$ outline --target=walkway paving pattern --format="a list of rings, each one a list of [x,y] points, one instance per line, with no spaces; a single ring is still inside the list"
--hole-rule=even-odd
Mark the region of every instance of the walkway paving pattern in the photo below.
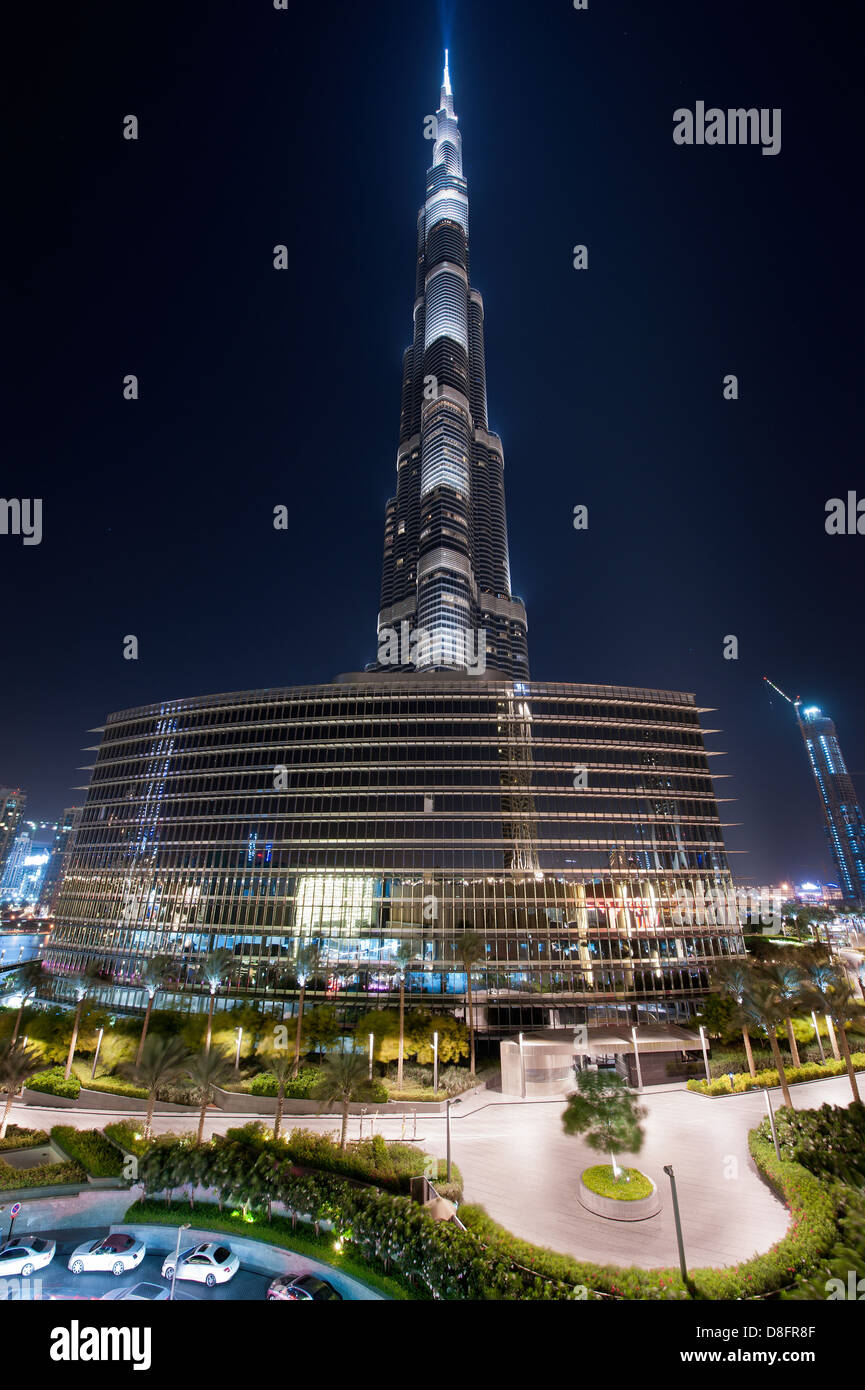
[[[763,1093],[711,1099],[674,1089],[644,1093],[646,1141],[636,1164],[657,1183],[663,1199],[661,1214],[640,1223],[616,1223],[590,1214],[576,1200],[580,1171],[601,1158],[582,1141],[565,1135],[560,1124],[564,1100],[521,1102],[487,1092],[452,1109],[453,1156],[463,1173],[466,1200],[483,1205],[491,1217],[527,1240],[600,1263],[631,1264],[646,1268],[679,1263],[665,1163],[674,1164],[689,1266],[734,1264],[768,1248],[786,1233],[788,1213],[759,1175],[747,1150],[747,1132],[766,1114]],[[795,1108],[812,1108],[825,1102],[847,1105],[851,1097],[848,1081],[841,1077],[793,1087]],[[418,1116],[417,1143],[432,1153],[445,1156],[445,1117]],[[83,1224],[79,1198],[51,1200],[51,1225]],[[57,1111],[15,1105],[15,1123],[49,1127],[60,1119]],[[61,1121],[84,1127],[101,1126],[118,1116],[65,1111]],[[220,1132],[237,1124],[238,1118],[213,1109],[208,1116],[207,1133]],[[333,1132],[334,1117],[303,1116],[288,1125]],[[378,1118],[375,1131],[389,1138],[400,1138],[402,1118]],[[176,1117],[158,1117],[159,1130],[195,1127]],[[780,1092],[774,1090],[773,1105],[781,1104]]]

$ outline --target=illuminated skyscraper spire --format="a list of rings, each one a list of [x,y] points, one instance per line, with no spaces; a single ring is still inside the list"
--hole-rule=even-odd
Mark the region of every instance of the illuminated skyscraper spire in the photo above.
[[[463,175],[461,134],[454,109],[447,50],[439,106],[433,121],[429,117],[423,134],[434,141],[424,204],[419,210],[413,340],[404,355],[396,495],[387,503],[379,633],[379,666],[397,665],[403,669],[443,667],[494,671],[517,677],[528,676],[527,625],[524,603],[511,595],[503,475],[503,452],[500,438],[487,427],[483,299],[469,283],[469,225],[467,184]],[[408,630],[428,636],[409,661],[402,643],[398,662],[386,649],[389,634]]]

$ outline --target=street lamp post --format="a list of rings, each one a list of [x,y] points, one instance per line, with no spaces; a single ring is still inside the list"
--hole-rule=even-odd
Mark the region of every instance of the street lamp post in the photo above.
[[[706,1079],[707,1083],[711,1082],[711,1077],[706,1038],[704,1027],[700,1024],[699,1031],[702,1047],[705,1071]]]
[[[521,1091],[521,1098],[526,1099],[526,1086],[525,1063],[523,1044],[523,1032],[518,1034],[519,1048],[520,1079]]]
[[[172,1302],[175,1298],[175,1288],[177,1268],[179,1257],[180,1244],[182,1232],[190,1227],[190,1223],[183,1223],[178,1227],[174,1261],[172,1268],[171,1285],[169,1298]]]
[[[450,1111],[451,1105],[461,1103],[461,1098],[448,1098],[446,1101],[446,1179],[449,1184],[452,1179],[452,1161],[451,1128]]]
[[[104,1030],[101,1026],[98,1031],[97,1041],[91,1072],[91,1079],[95,1078],[99,1054],[104,1032]]]
[[[670,1180],[672,1200],[678,1248],[680,1269],[683,1281],[687,1284],[688,1276],[679,1208],[678,1203],[676,1183],[672,1165],[664,1165],[664,1171]]]
[[[434,1095],[437,1094],[438,1088],[439,1051],[439,1035],[436,1030],[433,1035],[434,1065]]]
[[[373,1077],[374,1038],[372,1031],[369,1035],[369,1080],[372,1081]]]
[[[239,1026],[235,1029],[237,1037],[235,1063],[234,1068],[236,1072],[239,1071],[241,1046],[242,1044],[243,1028]]]

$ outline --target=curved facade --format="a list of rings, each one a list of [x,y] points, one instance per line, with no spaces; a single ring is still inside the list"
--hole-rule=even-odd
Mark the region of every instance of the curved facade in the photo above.
[[[57,924],[45,957],[63,998],[67,973],[100,963],[114,980],[105,997],[116,1007],[144,1006],[135,978],[143,960],[158,952],[176,958],[178,986],[162,1003],[194,1008],[203,1004],[199,965],[208,950],[227,947],[237,962],[226,996],[290,1012],[297,987],[291,964],[301,944],[318,943],[323,972],[306,993],[341,1004],[347,1019],[398,992],[393,973],[401,943],[416,955],[406,983],[409,1003],[461,1010],[467,978],[455,957],[455,940],[469,927],[483,934],[486,955],[473,972],[479,1027],[498,1035],[537,1025],[686,1019],[705,990],[712,961],[739,949],[738,927],[716,910],[682,913],[683,901],[725,898],[731,887],[713,783],[694,697],[674,692],[480,678],[446,673],[400,677],[367,673],[326,684],[170,701],[109,716],[57,908]]]

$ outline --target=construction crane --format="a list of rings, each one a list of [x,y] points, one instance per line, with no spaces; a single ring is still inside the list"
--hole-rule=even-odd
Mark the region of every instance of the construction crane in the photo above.
[[[798,708],[801,703],[801,697],[797,696],[794,700],[790,697],[766,676],[762,677],[766,683],[796,709],[798,716]]]

